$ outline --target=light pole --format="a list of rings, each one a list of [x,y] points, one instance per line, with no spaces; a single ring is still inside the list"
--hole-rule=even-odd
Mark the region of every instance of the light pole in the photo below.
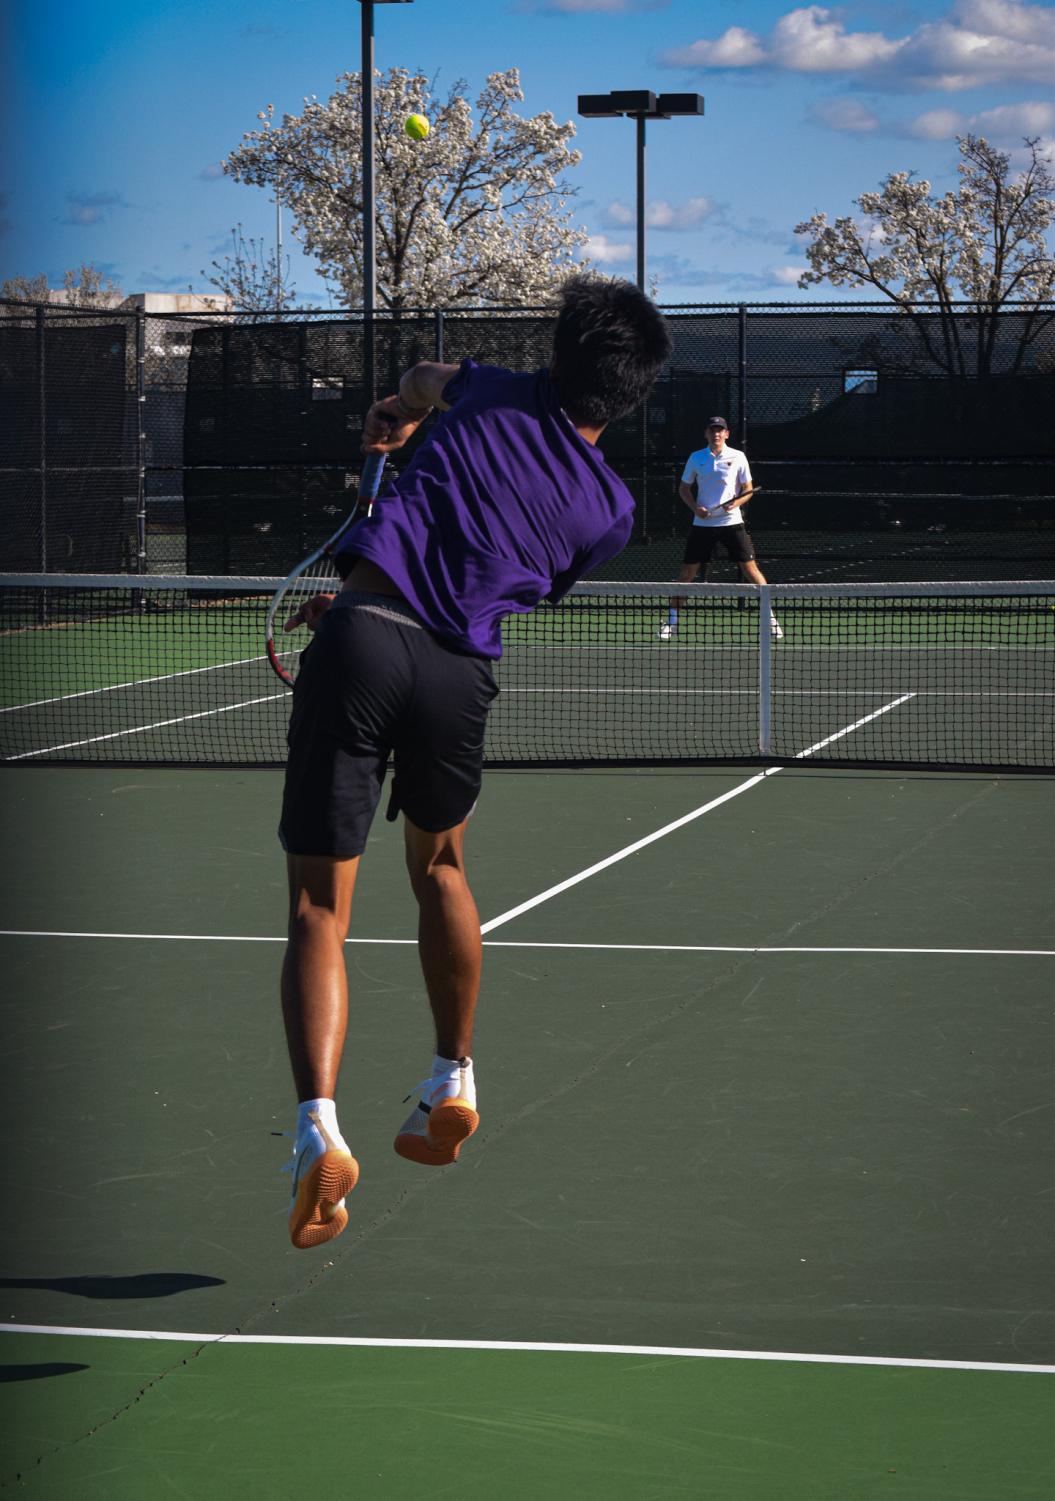
[[[376,385],[373,320],[376,302],[375,197],[374,40],[374,4],[412,3],[412,0],[359,0],[361,8],[362,201],[363,227],[363,272],[364,384],[368,404],[373,402]]]
[[[704,112],[704,97],[693,93],[657,94],[648,90],[616,91],[607,94],[578,96],[578,113],[585,118],[603,118],[626,117],[636,121],[636,164],[637,286],[645,291],[645,132],[647,119],[661,120],[683,115],[703,116]]]

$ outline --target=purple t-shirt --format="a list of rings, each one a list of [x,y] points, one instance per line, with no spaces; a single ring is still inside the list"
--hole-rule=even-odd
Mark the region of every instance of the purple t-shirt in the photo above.
[[[546,371],[522,374],[465,360],[443,392],[450,409],[441,415],[411,463],[375,506],[371,517],[355,525],[340,546],[343,562],[351,555],[371,560],[391,579],[425,625],[464,652],[491,658],[501,657],[501,620],[510,613],[532,611],[544,598],[556,603],[580,576],[622,550],[630,536],[634,499],[597,449],[584,440],[561,409],[555,387]]]

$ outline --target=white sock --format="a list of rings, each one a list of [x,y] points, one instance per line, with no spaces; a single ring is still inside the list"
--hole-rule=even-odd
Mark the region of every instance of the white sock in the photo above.
[[[470,1057],[452,1060],[436,1054],[433,1061],[430,1088],[426,1091],[429,1105],[439,1104],[444,1100],[458,1097],[466,1099],[475,1108],[476,1100],[472,1061]]]
[[[318,1132],[325,1144],[328,1137],[333,1145],[342,1150],[347,1150],[337,1119],[335,1102],[333,1099],[322,1098],[304,1101],[299,1104],[296,1135],[298,1143],[313,1129]]]

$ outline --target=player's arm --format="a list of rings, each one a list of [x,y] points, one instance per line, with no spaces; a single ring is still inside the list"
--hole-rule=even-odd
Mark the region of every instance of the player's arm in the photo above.
[[[443,391],[459,370],[460,366],[435,362],[420,362],[403,373],[397,394],[375,402],[369,410],[364,421],[362,444],[364,451],[390,452],[402,446],[436,407],[446,411],[447,405],[443,399]]]
[[[683,479],[679,484],[678,491],[679,498],[694,515],[702,517],[706,515],[706,510],[698,504],[697,488],[694,483],[687,482]]]
[[[727,512],[731,512],[739,508],[751,499],[754,489],[752,482],[748,480],[740,491],[731,499],[723,503],[720,508]]]

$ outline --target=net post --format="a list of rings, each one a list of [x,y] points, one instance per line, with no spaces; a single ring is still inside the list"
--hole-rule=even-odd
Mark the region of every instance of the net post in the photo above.
[[[758,589],[758,636],[759,686],[758,717],[758,743],[760,754],[769,756],[772,752],[772,636],[770,628],[771,610],[771,596],[769,585],[760,585]]]

